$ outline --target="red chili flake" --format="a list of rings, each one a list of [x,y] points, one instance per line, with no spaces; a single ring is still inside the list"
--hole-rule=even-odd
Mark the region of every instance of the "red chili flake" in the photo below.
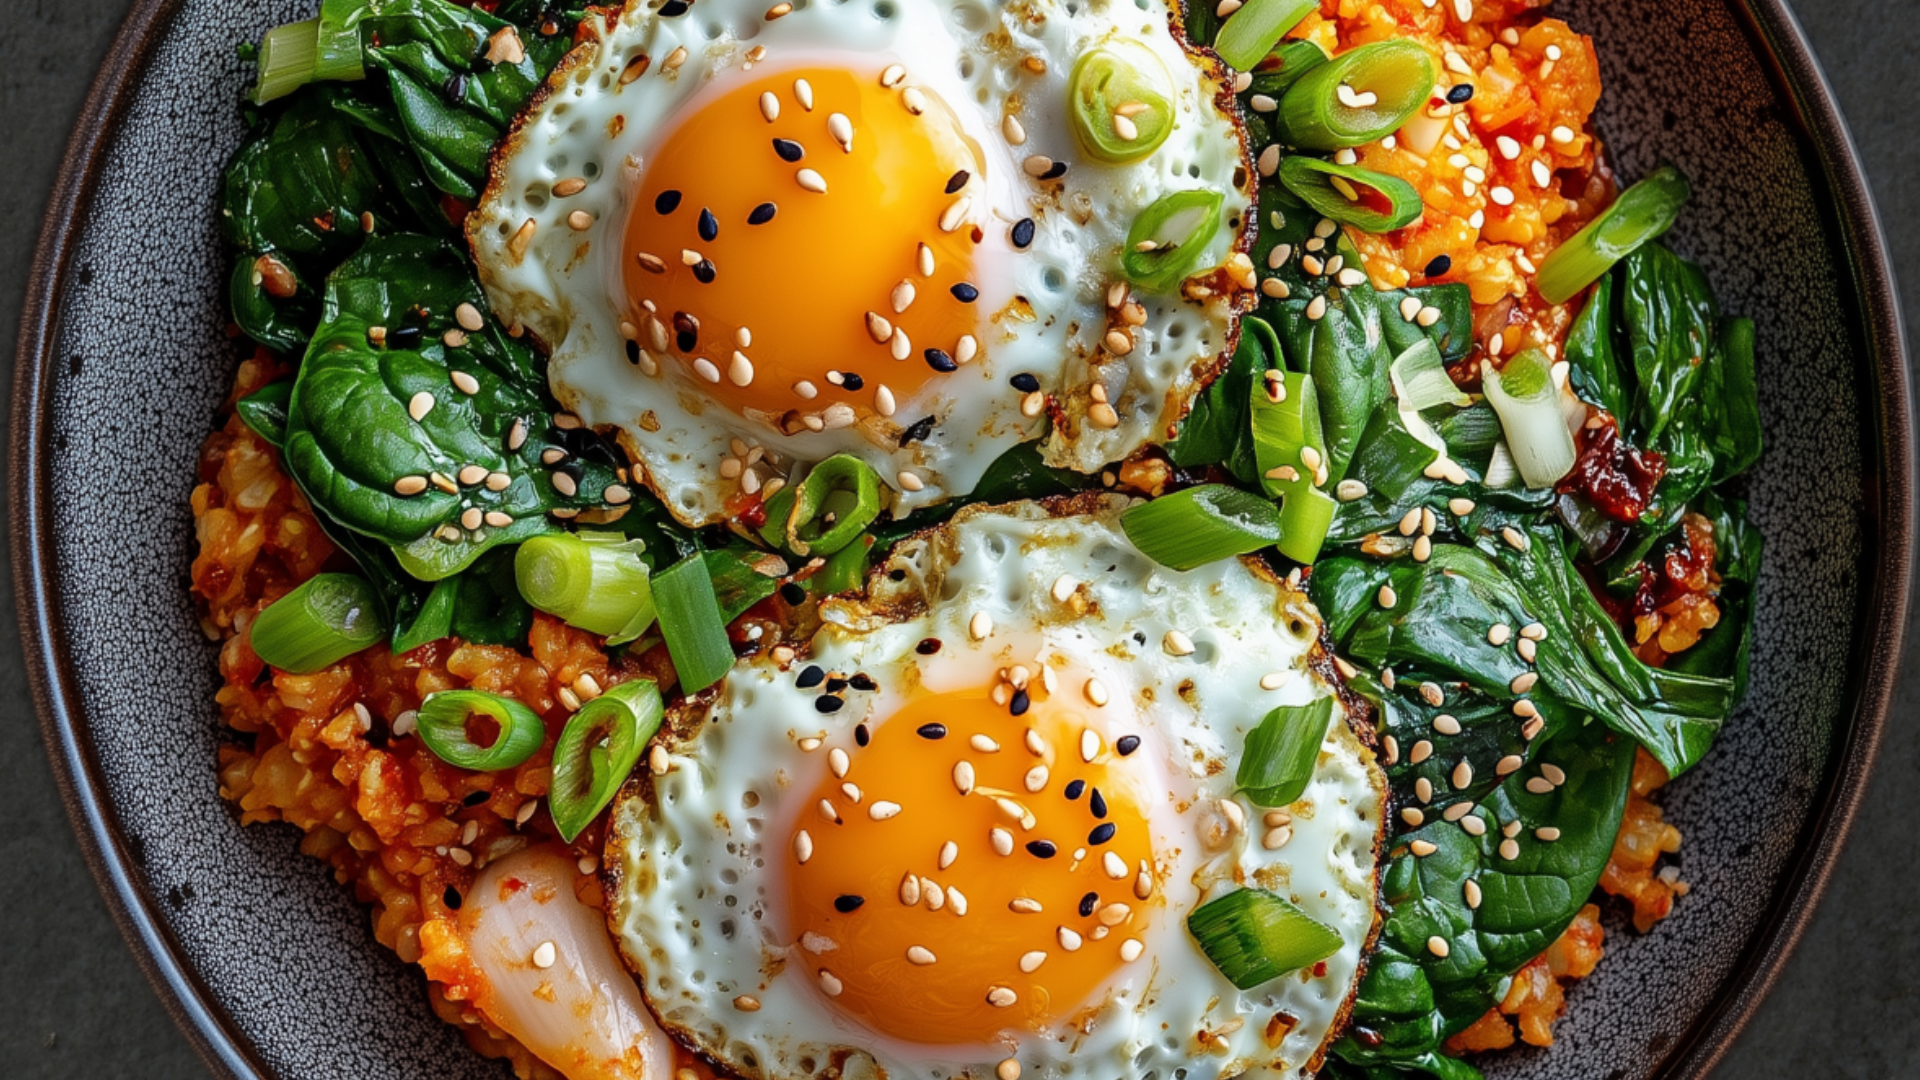
[[[1607,416],[1601,426],[1582,429],[1583,448],[1572,471],[1559,483],[1559,492],[1584,495],[1608,517],[1624,522],[1636,522],[1645,511],[1654,491],[1668,468],[1663,456],[1653,450],[1638,450],[1620,439],[1616,422]]]

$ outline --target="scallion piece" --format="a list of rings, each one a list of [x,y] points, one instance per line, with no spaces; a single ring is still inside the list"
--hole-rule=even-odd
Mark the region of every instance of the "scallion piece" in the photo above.
[[[1393,132],[1428,101],[1436,76],[1431,57],[1423,46],[1401,38],[1356,47],[1307,73],[1287,91],[1273,117],[1282,142],[1307,150],[1328,151],[1359,146],[1375,141]]]
[[[640,544],[617,535],[584,533],[537,536],[520,545],[514,561],[516,583],[522,598],[534,607],[587,632],[609,638],[612,645],[635,639],[656,617],[647,564],[640,557]]]
[[[1529,488],[1537,490],[1552,487],[1572,469],[1578,456],[1561,402],[1562,395],[1552,376],[1552,363],[1540,349],[1530,348],[1510,357],[1504,369],[1495,369],[1490,362],[1482,361],[1483,383],[1488,401],[1500,417],[1506,445],[1521,477]]]
[[[1310,704],[1274,708],[1247,736],[1236,775],[1236,785],[1256,806],[1285,807],[1300,799],[1309,783],[1332,717],[1332,698],[1323,697]]]
[[[1463,408],[1472,405],[1472,399],[1455,384],[1445,368],[1439,350],[1431,338],[1423,337],[1419,341],[1396,357],[1390,366],[1390,380],[1402,410],[1416,412],[1442,405],[1450,405]]]
[[[1668,231],[1692,192],[1686,176],[1673,166],[1665,164],[1620,194],[1615,203],[1558,247],[1541,263],[1535,285],[1548,303],[1564,303],[1606,273],[1615,264],[1641,246]]]
[[[1417,189],[1405,180],[1358,166],[1342,165],[1308,156],[1294,155],[1281,160],[1278,175],[1281,182],[1291,192],[1325,217],[1376,235],[1407,226],[1421,218],[1425,205]]]
[[[868,557],[875,542],[871,535],[863,535],[832,555],[809,582],[816,595],[825,596],[860,590],[864,586],[868,567]]]
[[[324,573],[313,577],[273,603],[256,617],[249,628],[252,649],[263,662],[286,673],[300,674],[314,673],[385,639],[389,631],[373,586],[353,573]]]
[[[252,100],[257,106],[284,96],[314,80],[319,56],[318,40],[320,20],[316,18],[271,28],[263,37],[258,52],[258,70],[256,83],[251,93]]]
[[[455,767],[478,772],[509,770],[525,762],[539,749],[545,738],[545,725],[539,715],[519,701],[496,694],[473,690],[452,690],[431,694],[422,702],[417,715],[417,734],[434,754]],[[487,732],[472,730],[471,718],[478,717],[496,730],[488,745],[482,746],[471,736]]]
[[[728,673],[735,659],[704,558],[696,552],[655,575],[652,580],[653,598],[658,611],[659,625],[684,694],[693,694],[716,683]]]
[[[1133,284],[1152,293],[1172,293],[1204,252],[1219,225],[1223,203],[1222,193],[1212,190],[1194,189],[1165,195],[1143,210],[1130,228],[1121,261],[1123,274]]]
[[[658,730],[663,718],[662,700],[656,685],[651,679],[638,679],[616,685],[586,704],[570,718],[555,745],[549,803],[551,815],[563,841],[572,842],[612,800],[641,757],[642,750]]]
[[[1227,64],[1240,71],[1250,71],[1269,54],[1285,35],[1318,7],[1317,0],[1250,0],[1229,16],[1221,26],[1213,44],[1215,53]]]
[[[1282,539],[1277,508],[1264,498],[1224,485],[1203,485],[1167,495],[1129,508],[1121,517],[1121,524],[1130,541],[1144,554],[1160,564],[1183,571],[1276,544]]]
[[[1507,444],[1503,439],[1494,446],[1484,477],[1483,483],[1489,490],[1499,490],[1511,487],[1519,478],[1519,473]]]
[[[1110,164],[1123,164],[1142,159],[1159,147],[1173,131],[1175,93],[1171,78],[1159,56],[1146,47],[1120,38],[1081,54],[1068,77],[1069,117],[1080,144],[1093,159]]]
[[[760,531],[763,540],[801,555],[829,556],[859,537],[880,512],[879,481],[873,470],[857,458],[840,453],[814,466],[801,483],[783,488],[765,505],[766,521]]]
[[[1249,989],[1334,955],[1344,945],[1340,935],[1279,895],[1257,888],[1244,888],[1206,902],[1188,916],[1188,929],[1211,961],[1238,989]]]
[[[321,0],[316,39],[316,58],[313,81],[357,81],[365,78],[359,23],[369,6],[369,0]]]
[[[1282,499],[1279,521],[1282,537],[1277,546],[1283,555],[1303,564],[1315,561],[1330,527],[1336,504],[1318,484],[1327,456],[1315,389],[1305,373],[1287,372],[1274,379],[1257,380],[1252,388],[1250,414],[1256,465],[1265,493]],[[1321,463],[1318,470],[1308,465],[1309,460]]]

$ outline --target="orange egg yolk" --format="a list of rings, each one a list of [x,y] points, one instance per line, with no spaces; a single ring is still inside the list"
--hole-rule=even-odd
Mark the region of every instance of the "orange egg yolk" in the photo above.
[[[775,418],[790,432],[821,426],[835,404],[841,417],[882,414],[978,352],[979,292],[975,271],[984,158],[944,100],[888,72],[806,67],[732,80],[703,92],[642,166],[621,253],[628,319],[642,348],[683,365],[728,409]]]
[[[836,1006],[883,1033],[924,1044],[978,1043],[1004,1031],[1035,1030],[1070,1015],[1144,950],[1142,936],[1157,898],[1147,811],[1152,795],[1137,737],[1117,744],[1069,706],[1040,701],[1018,717],[983,691],[921,695],[873,729],[865,747],[855,738],[833,740],[816,752],[829,754],[830,768],[797,819],[788,856],[790,923],[806,972]]]

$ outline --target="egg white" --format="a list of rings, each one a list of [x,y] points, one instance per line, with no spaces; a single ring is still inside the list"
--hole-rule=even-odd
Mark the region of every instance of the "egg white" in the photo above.
[[[1334,692],[1318,674],[1317,617],[1304,596],[1235,559],[1181,574],[1156,565],[1133,548],[1116,524],[1125,499],[1100,495],[1057,506],[964,509],[949,525],[903,542],[874,576],[868,596],[828,602],[809,660],[832,671],[869,673],[879,685],[830,716],[814,709],[815,691],[795,688],[796,671],[765,658],[737,665],[709,706],[667,737],[669,772],[632,783],[616,808],[608,846],[610,925],[663,1027],[747,1077],[824,1077],[837,1066],[851,1075],[926,1079],[991,1075],[997,1062],[1015,1056],[1031,1078],[1175,1077],[1204,1080],[1260,1069],[1291,1077],[1316,1066],[1345,1011],[1374,922],[1376,852],[1383,826],[1385,779],[1338,706],[1309,788],[1291,810],[1293,838],[1277,851],[1263,845],[1262,811],[1234,795],[1232,779],[1245,734],[1275,706],[1305,704]],[[876,1035],[834,1008],[814,987],[810,958],[782,922],[789,838],[836,745],[854,754],[854,725],[881,725],[913,692],[987,686],[1010,661],[1045,660],[1095,674],[1116,693],[1101,715],[1113,731],[1144,736],[1137,759],[1166,800],[1148,809],[1163,905],[1144,934],[1145,952],[1099,992],[1092,1022],[970,1046],[928,1046]],[[1318,978],[1304,971],[1240,992],[1206,959],[1184,925],[1200,902],[1248,883],[1281,892],[1343,940]],[[1161,643],[1176,628],[1193,641],[1191,655],[1171,656]],[[981,611],[994,623],[988,639],[975,643],[968,629]],[[1268,1025],[1283,1012],[1295,1023],[1271,1046]],[[1080,583],[1064,604],[1053,593],[1062,574]],[[914,650],[927,637],[944,643],[931,658]],[[733,1005],[742,993],[760,1002],[752,1013]],[[1287,673],[1278,689],[1263,689],[1264,676]]]
[[[1168,192],[1209,187],[1226,195],[1221,224],[1194,268],[1202,274],[1249,245],[1252,172],[1224,67],[1186,51],[1169,24],[1176,16],[1165,0],[839,0],[797,0],[787,15],[769,22],[767,0],[700,0],[684,16],[660,18],[656,4],[633,2],[614,21],[588,20],[593,33],[555,72],[542,99],[520,117],[495,161],[493,179],[469,222],[469,238],[494,310],[511,326],[527,329],[551,349],[550,382],[561,404],[591,426],[616,428],[673,514],[693,525],[720,519],[743,481],[720,475],[721,460],[756,446],[773,472],[847,451],[867,461],[893,490],[900,512],[970,491],[999,453],[1054,428],[1044,448],[1051,464],[1090,472],[1164,436],[1230,348],[1245,294],[1222,282],[1189,296],[1138,296],[1147,317],[1125,357],[1106,350],[1107,297],[1128,228],[1138,211]],[[618,266],[636,170],[695,95],[746,70],[826,61],[862,70],[896,62],[955,109],[966,132],[987,154],[982,224],[995,248],[1011,223],[1030,216],[1038,227],[1029,251],[982,255],[982,357],[901,403],[892,417],[827,418],[828,430],[788,433],[715,403],[678,361],[667,360],[653,377],[627,360],[620,326],[625,302]],[[1070,128],[1066,85],[1075,57],[1115,37],[1144,45],[1162,60],[1177,87],[1177,124],[1168,140],[1142,161],[1115,167],[1084,157]],[[1021,160],[1036,152],[1070,164],[1063,187],[1044,185],[1023,174]],[[1018,372],[1036,375],[1051,407],[1031,415],[1007,380]],[[928,437],[900,445],[903,428],[928,415],[938,420]],[[1099,394],[1112,404],[1118,423],[1106,427],[1088,418]],[[795,266],[801,286],[831,288],[831,273]],[[554,183],[578,176],[588,185],[570,198],[552,197]],[[1010,146],[1001,120],[1016,115],[1027,138]],[[621,74],[645,55],[646,74],[625,82]],[[1044,75],[1020,65],[1026,56],[1046,59]],[[576,211],[592,217],[583,231],[567,225]],[[684,47],[684,63],[664,62]]]

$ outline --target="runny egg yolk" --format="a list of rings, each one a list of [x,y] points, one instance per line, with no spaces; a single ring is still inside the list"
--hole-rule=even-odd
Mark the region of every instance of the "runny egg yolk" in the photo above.
[[[984,216],[981,151],[943,99],[889,69],[866,71],[806,67],[725,81],[701,92],[641,167],[621,255],[627,317],[638,345],[658,361],[684,364],[718,401],[737,413],[759,412],[791,430],[818,429],[832,405],[845,421],[891,410],[927,383],[979,353],[980,287],[975,272]]]
[[[789,855],[789,923],[805,973],[835,1005],[882,1033],[922,1043],[978,1043],[1004,1031],[1035,1030],[1074,1014],[1121,968],[1139,959],[1156,892],[1148,811],[1152,796],[1137,736],[1117,742],[1068,703],[1039,702],[1018,717],[983,691],[924,694],[873,728],[864,747],[856,737],[822,746],[831,766],[795,823]]]

